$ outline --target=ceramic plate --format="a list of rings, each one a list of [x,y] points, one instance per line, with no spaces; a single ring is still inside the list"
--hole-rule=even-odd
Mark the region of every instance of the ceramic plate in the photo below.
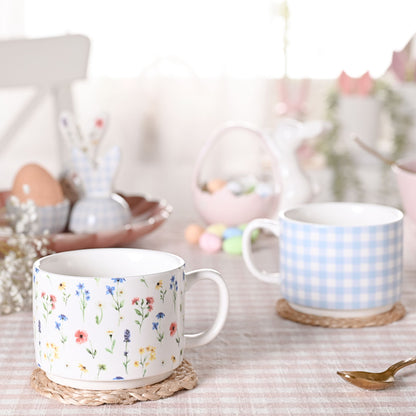
[[[127,202],[130,208],[132,215],[130,223],[119,229],[91,234],[77,234],[66,232],[50,235],[50,247],[54,252],[59,252],[78,249],[93,248],[101,248],[125,245],[133,242],[137,239],[151,232],[160,226],[169,216],[172,211],[172,207],[164,200],[158,200],[150,199],[144,196],[134,195],[131,196],[121,195]],[[0,206],[4,208],[6,200],[11,192],[3,190],[0,194]],[[6,223],[3,215],[2,224]]]

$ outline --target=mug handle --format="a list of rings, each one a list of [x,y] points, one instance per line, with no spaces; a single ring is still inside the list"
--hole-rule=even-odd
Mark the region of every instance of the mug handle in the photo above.
[[[242,251],[244,262],[251,273],[260,280],[269,283],[280,284],[281,280],[280,272],[276,272],[270,273],[264,270],[260,270],[253,262],[252,247],[252,235],[255,230],[262,229],[269,231],[280,239],[279,226],[277,222],[269,219],[261,219],[256,219],[250,222],[246,227],[243,234],[242,245]]]
[[[217,336],[224,326],[228,312],[229,300],[228,289],[220,273],[212,269],[201,269],[185,273],[186,279],[186,292],[197,282],[203,280],[210,280],[217,284],[219,292],[219,302],[217,315],[211,327],[206,330],[196,334],[185,334],[185,348],[192,348],[204,345],[212,341]]]

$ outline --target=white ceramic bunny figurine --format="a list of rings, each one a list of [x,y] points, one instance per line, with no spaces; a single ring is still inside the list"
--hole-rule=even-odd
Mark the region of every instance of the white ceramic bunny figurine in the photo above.
[[[73,206],[70,217],[69,230],[75,233],[92,233],[120,228],[130,221],[131,214],[127,202],[117,194],[112,193],[112,182],[119,164],[121,155],[119,147],[116,146],[109,150],[102,159],[97,159],[97,149],[107,126],[107,116],[103,113],[95,118],[92,127],[86,136],[82,135],[71,113],[63,112],[60,116],[59,125],[62,133],[72,147],[71,157],[74,170],[81,183],[82,196]]]
[[[69,227],[70,231],[77,233],[92,233],[119,228],[129,222],[130,218],[130,211],[128,205],[124,199],[117,195],[112,193],[112,182],[120,160],[120,151],[119,147],[115,146],[100,160],[91,161],[86,154],[77,148],[72,149],[72,159],[74,167],[81,179],[85,193],[84,197],[77,201],[74,206],[71,213]]]
[[[279,203],[279,212],[296,206],[300,204],[310,202],[317,192],[317,187],[305,173],[299,164],[296,154],[297,149],[305,139],[314,138],[323,132],[326,128],[325,123],[320,121],[311,121],[302,123],[296,120],[288,118],[280,120],[275,129],[271,138],[274,150],[276,152],[279,162],[281,179],[283,184],[283,191],[281,199]]]

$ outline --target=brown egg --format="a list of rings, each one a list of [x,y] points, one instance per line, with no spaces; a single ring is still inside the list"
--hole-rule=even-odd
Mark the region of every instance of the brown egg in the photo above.
[[[12,189],[11,194],[17,197],[22,203],[32,199],[37,206],[45,206],[56,205],[64,201],[64,196],[61,186],[58,181],[54,179],[50,173],[42,167],[37,164],[27,164],[20,169],[15,178]]]

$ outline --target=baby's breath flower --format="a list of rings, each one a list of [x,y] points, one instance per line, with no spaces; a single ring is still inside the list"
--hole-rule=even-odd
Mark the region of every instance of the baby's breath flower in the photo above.
[[[16,197],[10,197],[8,201],[11,214],[9,220],[12,226],[7,235],[3,228],[1,231],[2,236],[8,236],[7,241],[0,243],[0,253],[4,255],[0,262],[0,314],[8,314],[19,311],[23,309],[29,310],[31,308],[32,284],[32,266],[35,260],[52,252],[48,249],[48,241],[47,236],[35,236],[38,228],[36,208],[32,200],[25,203],[20,203]]]

